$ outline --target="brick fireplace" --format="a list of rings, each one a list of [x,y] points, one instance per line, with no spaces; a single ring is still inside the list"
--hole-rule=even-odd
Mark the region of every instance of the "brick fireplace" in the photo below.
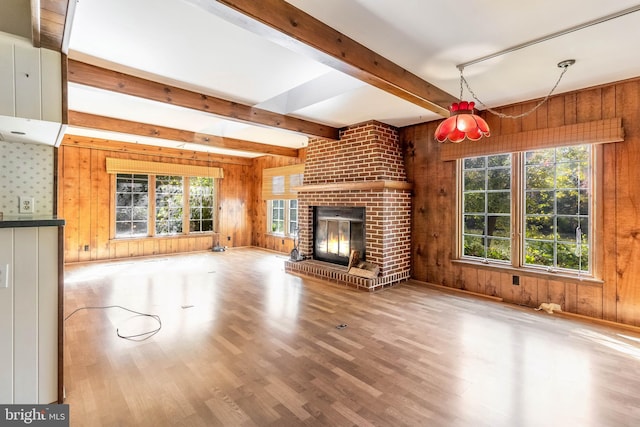
[[[304,261],[286,263],[286,270],[304,274],[312,271],[313,275],[332,278],[338,281],[370,289],[391,285],[409,278],[410,266],[411,184],[407,182],[402,153],[396,128],[377,122],[370,122],[345,128],[337,141],[314,139],[309,141],[305,166],[303,186],[298,188],[298,199],[299,251],[306,258],[314,259],[314,210],[318,207],[363,207],[365,212],[365,246],[366,260],[380,267],[380,276],[375,279],[349,281],[351,275],[340,273],[340,267],[328,267],[329,273],[323,275],[321,263]]]

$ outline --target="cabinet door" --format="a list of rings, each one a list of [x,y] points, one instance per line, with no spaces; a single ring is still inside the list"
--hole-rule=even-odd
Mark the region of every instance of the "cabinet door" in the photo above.
[[[41,116],[42,120],[59,123],[62,122],[62,86],[61,53],[46,49],[40,49],[41,71],[41,98],[42,112]]]
[[[38,49],[34,49],[29,46],[26,47],[15,44],[15,73],[16,115],[18,117],[41,120],[41,92],[40,55]]]
[[[0,276],[0,403],[13,403],[14,398],[13,393],[13,368],[14,364],[13,357],[14,328],[13,317],[13,294],[14,290],[13,281],[13,229],[9,228],[5,229],[0,229],[0,267],[1,271]],[[4,286],[8,283],[8,287]]]
[[[31,404],[38,401],[38,291],[37,287],[38,279],[37,263],[38,257],[38,228],[32,227],[14,228],[14,311],[14,352],[15,356],[14,365],[15,378],[14,391],[14,404]]]
[[[15,87],[13,83],[14,81],[14,55],[13,44],[1,39],[0,40],[0,82],[2,82],[0,85],[0,115],[5,116],[15,116]]]
[[[38,232],[38,336],[38,403],[47,404],[57,401],[58,395],[58,255],[58,227],[39,227]]]

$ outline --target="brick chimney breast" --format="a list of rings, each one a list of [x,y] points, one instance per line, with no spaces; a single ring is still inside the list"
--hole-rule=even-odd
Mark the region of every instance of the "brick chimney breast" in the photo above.
[[[410,259],[411,184],[407,182],[402,152],[397,129],[388,125],[373,121],[342,129],[339,140],[333,141],[315,138],[310,140],[307,149],[303,185],[298,192],[300,240],[299,247],[301,254],[313,257],[313,206],[365,207],[366,247],[367,261],[379,265],[382,276],[409,277]]]

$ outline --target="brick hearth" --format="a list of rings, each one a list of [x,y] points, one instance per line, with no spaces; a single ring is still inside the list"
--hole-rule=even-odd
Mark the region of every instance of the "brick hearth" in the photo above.
[[[402,153],[396,128],[375,121],[347,128],[341,132],[340,140],[330,141],[319,139],[310,140],[307,150],[303,186],[298,189],[299,250],[302,255],[313,258],[313,206],[334,206],[365,207],[366,245],[366,260],[380,266],[380,278],[373,280],[368,288],[388,285],[410,278],[410,268],[411,184],[407,182]],[[304,273],[302,265],[294,266],[288,265],[286,270]]]

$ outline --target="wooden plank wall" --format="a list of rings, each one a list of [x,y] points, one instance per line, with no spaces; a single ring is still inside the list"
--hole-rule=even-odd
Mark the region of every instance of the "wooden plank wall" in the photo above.
[[[455,225],[453,221],[456,205],[456,163],[440,161],[440,146],[432,137],[438,122],[425,123],[401,129],[401,140],[405,148],[405,162],[409,181],[414,183],[412,223],[412,276],[418,280],[499,296],[508,301],[529,306],[536,306],[543,302],[560,303],[564,310],[592,317],[640,326],[640,192],[638,188],[640,175],[640,79],[636,79],[555,96],[534,114],[515,120],[498,118],[492,115],[486,116],[493,135],[505,135],[521,131],[548,128],[621,116],[625,134],[625,142],[604,144],[599,174],[602,191],[600,196],[601,204],[597,210],[601,218],[602,230],[598,232],[598,250],[602,284],[556,278],[552,276],[520,274],[520,286],[512,285],[512,273],[484,267],[463,265],[452,262],[455,251]],[[515,114],[533,107],[534,101],[503,108],[504,113]]]
[[[301,163],[305,162],[306,154],[306,149],[300,149],[298,158],[294,158],[273,156],[265,156],[257,158],[253,160],[254,164],[251,177],[252,187],[252,194],[251,192],[253,210],[252,215],[252,231],[251,245],[288,254],[294,247],[294,240],[290,238],[275,236],[268,233],[266,221],[267,217],[266,206],[266,200],[262,199],[262,170],[268,168],[278,167]]]
[[[207,250],[219,239],[221,245],[231,247],[251,245],[252,186],[247,183],[246,177],[252,173],[251,159],[234,158],[168,149],[136,148],[136,144],[117,143],[108,141],[98,142],[81,137],[67,136],[58,152],[58,216],[66,220],[65,233],[65,262],[69,263],[130,257]],[[219,233],[212,235],[190,235],[160,238],[110,240],[112,224],[111,187],[111,176],[106,173],[106,157],[218,167],[224,168],[224,176],[219,185]]]

